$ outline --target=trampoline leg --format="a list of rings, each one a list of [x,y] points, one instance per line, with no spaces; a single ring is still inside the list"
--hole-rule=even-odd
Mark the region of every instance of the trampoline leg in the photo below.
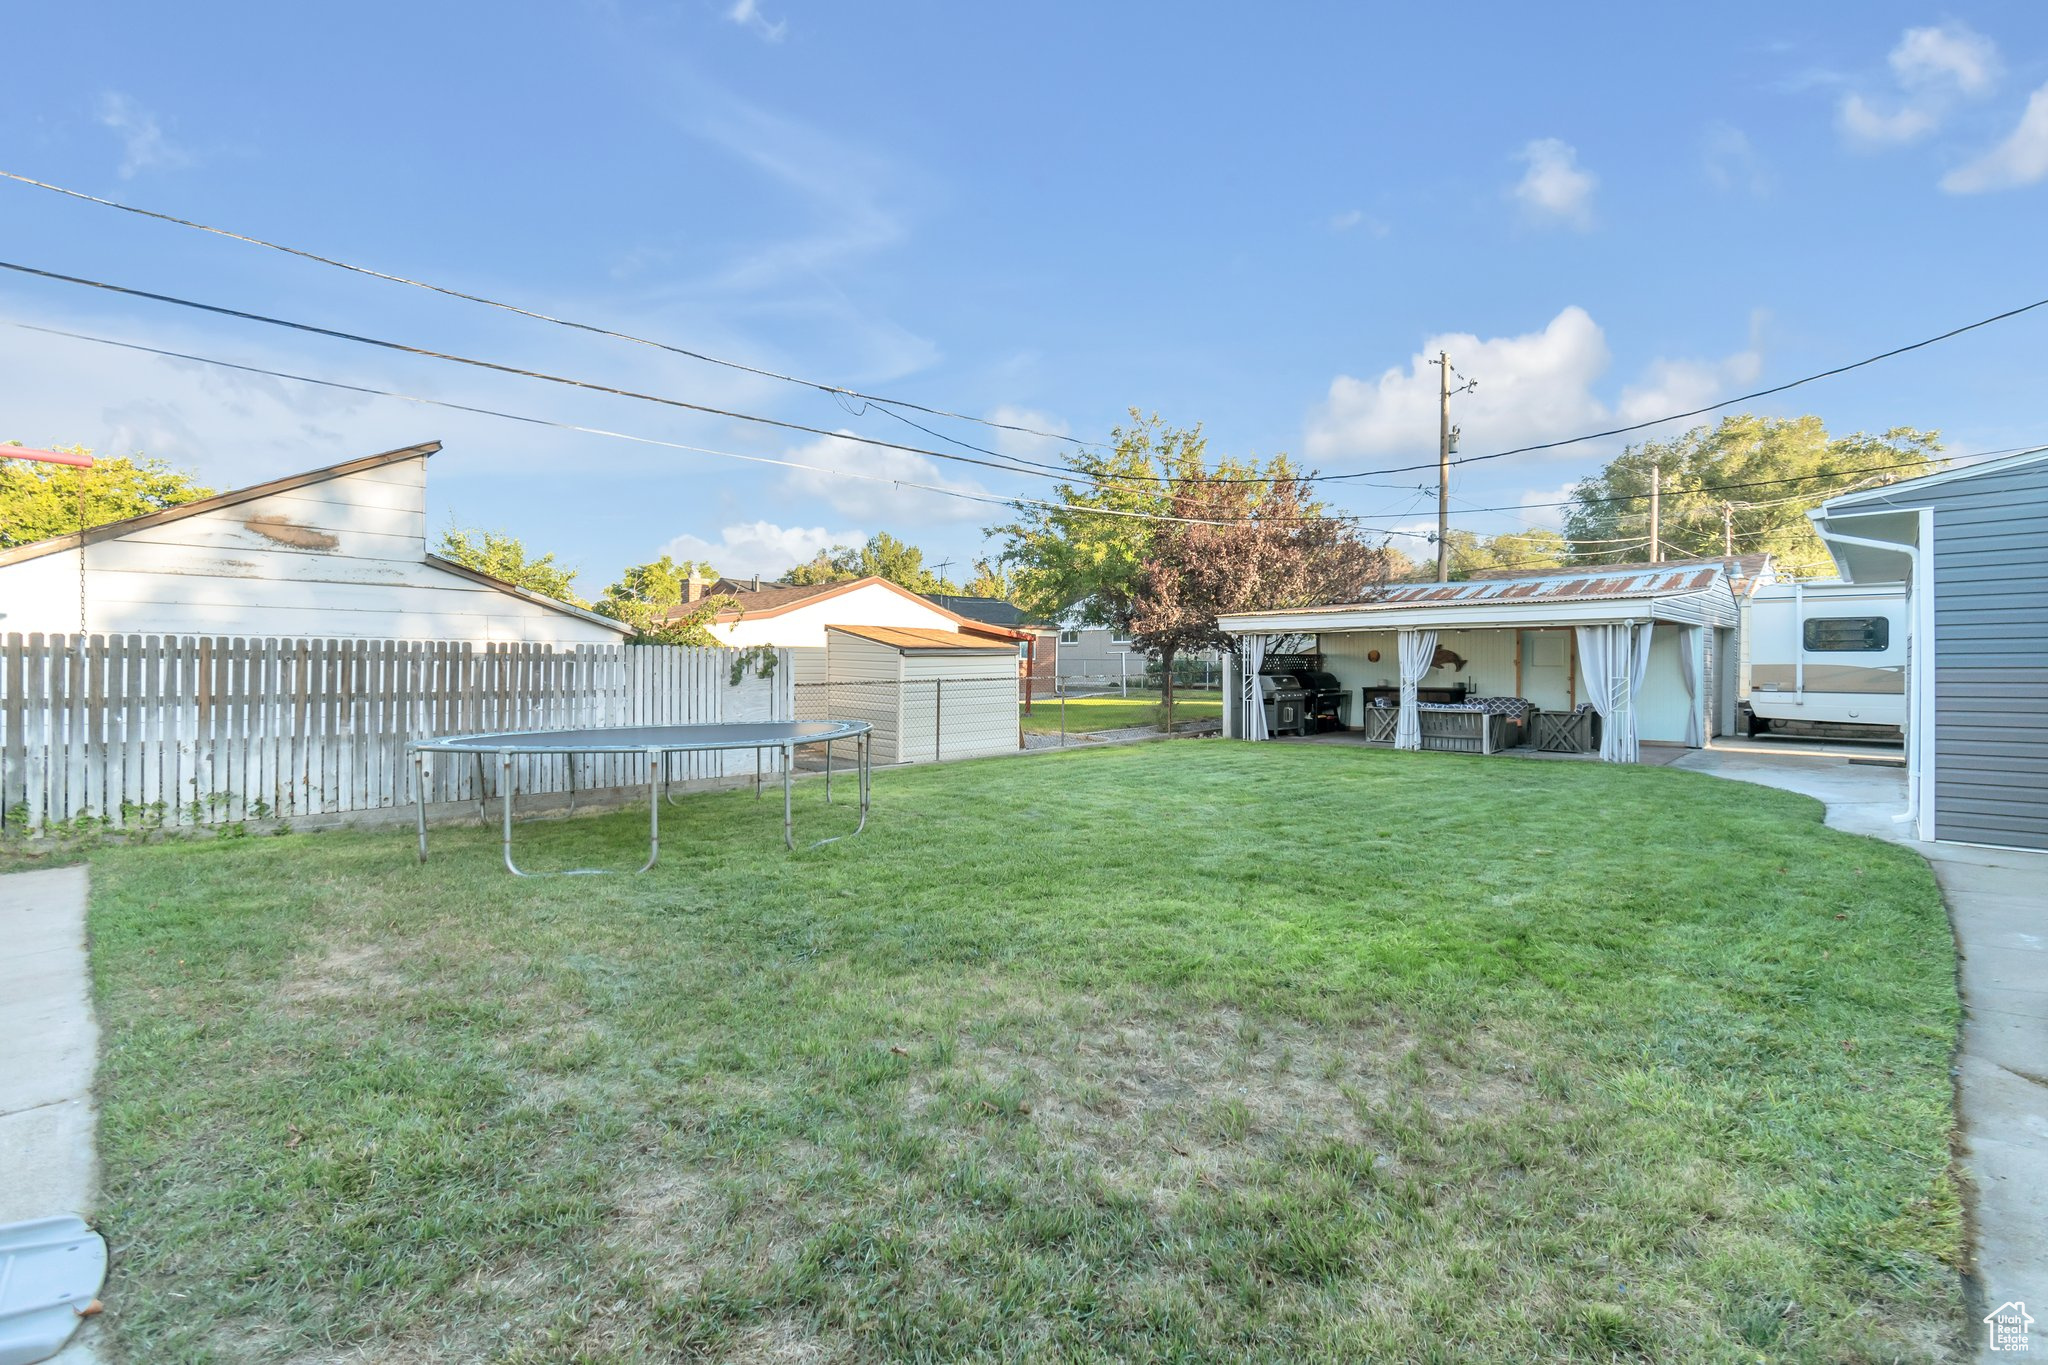
[[[825,798],[828,805],[832,803],[832,741],[828,739],[825,743]]]
[[[423,864],[427,859],[427,844],[425,776],[424,754],[417,752],[414,754],[416,775],[416,809],[418,840],[418,859]]]
[[[791,787],[791,774],[793,749],[787,746],[782,750],[784,799],[784,829],[786,846],[790,851],[794,851]]]
[[[754,776],[754,783],[757,802],[762,796],[762,778],[763,750],[757,747],[755,751],[756,761],[756,768]]]
[[[659,751],[649,751],[650,809],[650,853],[646,862],[638,871],[643,874],[654,867],[659,855],[659,820],[660,800],[664,789],[663,774],[663,758]]]
[[[529,875],[516,867],[512,855],[513,802],[514,770],[513,757],[508,753],[501,754],[501,770],[502,826],[501,847],[503,860],[507,870],[517,877]]]

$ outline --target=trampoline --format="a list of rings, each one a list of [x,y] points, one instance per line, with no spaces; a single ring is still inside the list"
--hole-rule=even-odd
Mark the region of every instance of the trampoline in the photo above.
[[[653,869],[659,855],[659,811],[668,787],[666,760],[676,754],[755,751],[754,785],[757,801],[762,793],[762,757],[771,751],[781,754],[784,839],[789,850],[795,850],[791,789],[794,752],[799,745],[826,745],[825,792],[828,805],[832,799],[831,745],[838,740],[855,741],[859,821],[851,833],[813,842],[814,848],[863,832],[870,805],[872,727],[865,721],[823,720],[816,721],[611,727],[451,735],[408,743],[416,767],[416,806],[420,862],[427,859],[426,764],[430,754],[497,756],[500,763],[503,862],[515,876],[600,875],[615,869],[578,868],[549,873],[518,868],[512,854],[514,798],[516,793],[515,758],[534,756],[570,756],[582,754],[638,754],[648,763],[650,855],[637,872]]]

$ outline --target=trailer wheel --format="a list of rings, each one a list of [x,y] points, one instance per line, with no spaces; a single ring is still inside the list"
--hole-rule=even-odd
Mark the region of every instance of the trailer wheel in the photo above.
[[[1772,723],[1769,719],[1758,716],[1753,710],[1747,710],[1745,714],[1746,732],[1748,737],[1752,739],[1766,735],[1770,732]]]

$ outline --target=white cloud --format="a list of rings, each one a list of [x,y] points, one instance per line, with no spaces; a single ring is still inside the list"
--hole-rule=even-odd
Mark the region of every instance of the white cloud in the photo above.
[[[757,574],[772,578],[834,546],[862,544],[867,533],[854,529],[831,531],[824,527],[783,527],[763,520],[722,527],[719,541],[713,542],[693,534],[679,535],[663,546],[661,552],[677,559],[708,563],[720,573],[732,577]]]
[[[1509,192],[1532,218],[1539,221],[1563,223],[1584,231],[1592,226],[1592,197],[1598,183],[1596,176],[1578,166],[1576,149],[1554,137],[1529,142],[1518,156],[1528,166],[1522,178]]]
[[[787,21],[770,22],[761,14],[757,0],[737,0],[727,11],[727,18],[735,24],[753,29],[765,42],[776,43],[782,41],[787,32]]]
[[[1996,85],[2000,69],[1999,55],[1993,42],[1962,24],[1953,22],[1939,26],[1909,29],[1889,55],[1888,62],[1902,85],[1909,87],[1952,86],[1969,96],[1989,93]]]
[[[1438,374],[1431,362],[1445,350],[1460,373],[1480,379],[1480,388],[1455,400],[1456,420],[1472,432],[1486,431],[1488,440],[1517,444],[1575,432],[1599,415],[1589,387],[1606,369],[1610,359],[1601,329],[1581,307],[1566,307],[1540,332],[1483,340],[1472,333],[1431,336],[1406,369],[1390,368],[1374,380],[1340,376],[1333,380],[1325,404],[1311,419],[1305,447],[1311,460],[1354,454],[1384,454],[1434,451],[1438,409]]]
[[[1906,30],[1887,60],[1902,97],[1893,104],[1852,91],[1844,95],[1837,108],[1837,125],[1850,142],[1868,149],[1914,142],[1938,128],[1952,108],[1956,96],[1979,98],[1993,91],[2000,75],[1999,54],[1993,42],[1958,22]]]
[[[1384,238],[1390,234],[1390,226],[1384,221],[1366,213],[1361,209],[1354,208],[1330,215],[1324,221],[1324,225],[1331,233],[1340,234],[1361,231],[1374,238]]]
[[[1877,147],[1910,143],[1932,131],[1939,120],[1931,108],[1909,102],[1888,111],[1880,108],[1860,94],[1852,93],[1845,96],[1838,107],[1837,126],[1852,141],[1863,147]]]
[[[1519,504],[1526,515],[1524,520],[1546,529],[1561,530],[1566,508],[1560,505],[1570,498],[1577,486],[1577,480],[1572,480],[1550,489],[1531,489],[1520,495]]]
[[[1743,190],[1756,195],[1765,195],[1770,189],[1769,177],[1748,136],[1743,130],[1729,123],[1717,121],[1707,125],[1702,141],[1706,177],[1715,187],[1724,190]]]
[[[843,439],[853,433],[843,431],[788,451],[786,458],[815,468],[789,471],[778,483],[787,496],[810,497],[825,502],[840,516],[897,526],[956,521],[988,514],[991,505],[931,490],[944,489],[986,497],[987,489],[971,479],[951,473],[930,457]]]
[[[123,140],[124,156],[119,171],[120,178],[127,179],[144,170],[174,169],[192,164],[193,158],[188,151],[176,145],[165,135],[156,116],[125,94],[109,92],[101,96],[97,117],[101,125],[116,132]]]
[[[1610,405],[1596,394],[1595,385],[1609,370],[1610,355],[1602,330],[1584,309],[1571,305],[1538,332],[1484,339],[1468,333],[1431,336],[1406,368],[1391,368],[1375,379],[1336,377],[1323,404],[1310,416],[1305,448],[1310,460],[1323,461],[1358,456],[1434,456],[1438,417],[1438,374],[1431,362],[1440,351],[1448,352],[1459,375],[1478,378],[1478,389],[1453,399],[1453,419],[1464,429],[1463,454],[1559,439],[1622,421],[1646,420],[1726,396],[1727,387],[1752,381],[1762,365],[1755,345],[1720,361],[1657,360]],[[1574,445],[1557,453],[1581,459],[1596,446]]]
[[[1668,413],[1689,411],[1730,396],[1732,390],[1755,383],[1762,371],[1761,352],[1753,347],[1717,361],[1654,360],[1641,380],[1623,389],[1613,413],[1624,424],[1653,420]]]
[[[1941,188],[1951,193],[1975,193],[2025,186],[2048,178],[2048,84],[2033,92],[2017,127],[2004,141],[1973,161],[1949,173],[1941,182]]]

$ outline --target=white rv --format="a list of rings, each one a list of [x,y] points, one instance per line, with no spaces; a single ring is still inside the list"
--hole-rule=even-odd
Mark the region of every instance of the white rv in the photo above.
[[[1751,736],[1774,731],[1902,736],[1906,717],[1908,644],[1905,584],[1856,584],[1832,581],[1778,583],[1757,589],[1748,606],[1745,726]]]

